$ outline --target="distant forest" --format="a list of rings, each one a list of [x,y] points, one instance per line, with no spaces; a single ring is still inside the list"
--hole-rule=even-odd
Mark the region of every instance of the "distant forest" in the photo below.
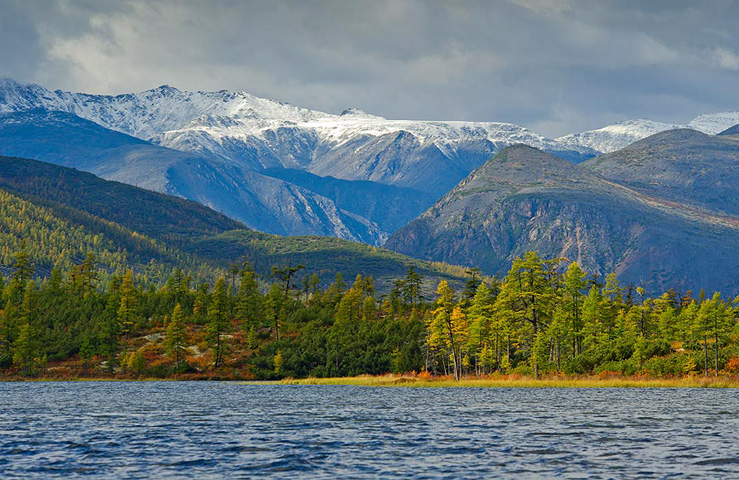
[[[412,265],[385,295],[379,295],[372,277],[345,279],[338,275],[326,289],[317,274],[306,274],[304,265],[273,266],[271,276],[258,276],[248,262],[234,265],[214,282],[192,280],[202,276],[174,268],[166,283],[155,283],[129,269],[120,275],[101,270],[97,254],[90,252],[80,264],[53,268],[47,275],[35,275],[27,242],[21,242],[9,275],[0,278],[0,370],[4,376],[93,377],[155,377],[270,379],[415,372],[459,378],[499,373],[528,375],[617,373],[662,376],[739,374],[739,299],[669,291],[656,298],[646,298],[643,289],[620,285],[615,275],[592,278],[576,264],[560,259],[543,259],[531,251],[515,261],[504,279],[483,278],[477,269],[469,269],[466,285],[457,292],[445,279],[439,282],[434,296],[424,296],[424,279]]]

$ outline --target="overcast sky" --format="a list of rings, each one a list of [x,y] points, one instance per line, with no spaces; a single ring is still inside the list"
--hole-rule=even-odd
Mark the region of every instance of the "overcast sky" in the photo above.
[[[194,90],[239,90],[320,110],[337,113],[352,106],[389,118],[452,120],[503,121],[521,124],[550,136],[596,128],[616,121],[640,117],[683,124],[699,113],[739,110],[739,2],[730,0],[637,0],[511,0],[468,2],[406,0],[372,1],[199,1],[3,0],[0,4],[0,76],[38,83],[48,88],[97,93],[120,93],[145,90],[163,84]]]

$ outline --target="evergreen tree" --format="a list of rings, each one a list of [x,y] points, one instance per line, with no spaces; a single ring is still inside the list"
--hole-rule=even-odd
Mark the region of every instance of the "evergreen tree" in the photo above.
[[[459,334],[461,325],[465,320],[461,314],[461,311],[455,312],[455,292],[444,279],[438,284],[437,293],[439,297],[436,302],[436,307],[433,312],[433,318],[430,328],[431,333],[429,343],[437,348],[443,345],[447,346],[452,362],[452,368],[454,379],[460,379],[462,374],[461,352],[459,351],[462,344]]]
[[[469,324],[469,334],[467,348],[467,352],[474,360],[476,369],[479,374],[492,367],[493,358],[489,355],[493,348],[499,344],[500,340],[500,332],[493,323],[493,309],[494,299],[490,290],[485,283],[480,283],[472,300],[472,302],[468,310]]]
[[[30,261],[30,256],[27,251],[27,244],[26,239],[22,240],[20,249],[16,254],[16,259],[13,266],[14,272],[11,278],[10,287],[10,298],[16,305],[20,305],[23,301],[23,297],[27,284],[31,279],[34,271]]]
[[[572,331],[573,349],[573,354],[577,354],[582,353],[582,335],[583,325],[581,312],[583,300],[582,292],[586,286],[586,274],[575,261],[568,268],[564,280],[564,287],[562,303],[562,314],[563,329]]]
[[[404,282],[402,284],[402,296],[404,301],[408,304],[413,306],[414,305],[421,300],[421,290],[423,278],[420,274],[418,274],[413,266],[409,266]]]

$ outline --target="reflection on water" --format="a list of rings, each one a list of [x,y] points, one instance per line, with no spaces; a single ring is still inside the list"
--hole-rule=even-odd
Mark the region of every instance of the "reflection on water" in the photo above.
[[[80,477],[155,478],[251,477],[370,478],[550,477],[554,476],[599,478],[739,477],[739,392],[731,390],[680,389],[419,389],[336,386],[263,386],[220,383],[160,382],[132,383],[0,383],[0,478]]]

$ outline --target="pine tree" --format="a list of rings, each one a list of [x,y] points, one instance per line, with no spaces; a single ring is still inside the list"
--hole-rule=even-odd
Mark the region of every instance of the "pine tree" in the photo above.
[[[512,324],[521,342],[528,346],[529,355],[533,354],[534,342],[540,330],[546,330],[553,313],[556,297],[555,289],[552,280],[552,270],[554,265],[559,263],[559,259],[544,261],[533,252],[527,252],[524,257],[515,259],[507,275],[495,304],[496,314]],[[539,374],[538,364],[534,364],[534,372],[537,379]]]
[[[714,375],[718,377],[719,365],[719,354],[720,342],[726,331],[730,316],[723,301],[720,299],[720,293],[716,292],[711,299],[707,299],[702,302],[696,319],[698,323],[698,328],[703,338],[704,360],[704,374],[708,376],[708,343],[710,338],[713,344],[714,368]]]
[[[23,301],[23,296],[27,285],[33,275],[33,269],[31,265],[30,256],[27,250],[27,243],[25,239],[22,239],[20,250],[16,253],[14,266],[14,272],[11,278],[10,287],[10,295],[11,299],[16,305],[20,305]]]
[[[604,342],[606,336],[604,303],[600,288],[593,284],[588,295],[585,299],[582,306],[583,328],[583,341],[585,349],[592,349],[600,343]]]
[[[364,297],[364,284],[361,275],[358,275],[353,286],[343,295],[338,305],[335,320],[336,322],[353,323],[358,322],[362,317],[362,309]]]
[[[577,263],[573,262],[568,268],[564,280],[564,285],[562,303],[563,307],[562,320],[564,324],[563,328],[572,331],[573,347],[573,355],[582,353],[582,333],[583,327],[581,311],[583,300],[583,296],[582,292],[586,285],[585,277],[586,273],[581,269]]]
[[[271,276],[281,281],[283,286],[284,298],[287,299],[289,295],[292,284],[292,279],[295,274],[301,270],[305,269],[305,265],[297,265],[295,268],[289,265],[281,269],[275,266],[272,267],[272,271]]]
[[[276,342],[279,342],[280,338],[280,328],[282,321],[283,306],[285,300],[283,296],[282,290],[279,285],[275,284],[272,285],[265,301],[265,310]]]
[[[499,341],[500,333],[493,325],[493,307],[494,299],[490,290],[485,283],[480,283],[477,288],[468,311],[469,323],[469,336],[467,346],[467,353],[475,359],[475,365],[478,373],[482,373],[483,369],[491,367],[490,363],[491,357],[488,355],[483,363],[483,353],[489,351],[493,348],[491,342],[497,343]]]
[[[421,298],[421,289],[423,278],[420,274],[418,274],[413,266],[409,266],[405,279],[402,284],[402,296],[404,301],[408,304],[412,306],[416,305],[416,302],[420,302]]]
[[[207,319],[207,315],[210,298],[210,286],[205,281],[199,285],[195,295],[195,298],[193,308],[193,314],[197,323],[203,324]]]

